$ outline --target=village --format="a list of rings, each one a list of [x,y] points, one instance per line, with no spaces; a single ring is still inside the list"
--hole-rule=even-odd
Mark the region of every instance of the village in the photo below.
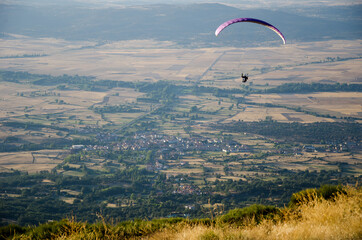
[[[119,136],[113,133],[97,133],[96,138],[100,144],[90,145],[74,145],[70,148],[72,153],[82,150],[86,151],[99,150],[124,151],[124,150],[141,151],[145,151],[152,150],[156,152],[160,160],[166,160],[164,159],[174,160],[186,155],[189,155],[196,151],[201,152],[223,152],[228,154],[231,153],[254,153],[253,146],[240,143],[232,139],[214,138],[208,138],[201,136],[187,138],[183,137],[143,131],[121,139]],[[272,151],[278,154],[286,154],[299,155],[304,153],[302,152],[334,152],[336,153],[360,150],[361,146],[360,144],[354,141],[337,142],[331,141],[325,144],[309,145],[301,145],[298,147],[287,148],[283,147]]]
[[[87,151],[98,150],[111,150],[115,151],[126,150],[140,151],[155,150],[160,153],[160,159],[175,159],[179,156],[183,156],[190,152],[197,151],[210,151],[232,153],[250,152],[251,151],[250,147],[232,140],[226,140],[215,138],[211,139],[209,138],[199,137],[185,138],[176,136],[153,133],[154,132],[142,132],[140,133],[136,133],[131,137],[126,138],[122,140],[118,140],[118,137],[114,134],[97,134],[97,139],[105,144],[97,145],[73,145],[71,150],[74,152],[81,150]]]

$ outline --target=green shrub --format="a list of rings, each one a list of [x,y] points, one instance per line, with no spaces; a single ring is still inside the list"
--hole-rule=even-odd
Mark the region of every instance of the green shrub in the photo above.
[[[0,239],[5,239],[12,238],[13,236],[17,234],[21,234],[25,233],[28,229],[27,227],[23,227],[13,224],[9,224],[11,225],[5,226],[0,227]]]
[[[69,220],[60,220],[62,221],[57,221],[45,223],[31,229],[28,234],[31,238],[32,239],[50,239],[51,237],[59,235],[64,233],[69,227],[71,223]]]
[[[223,223],[242,225],[251,220],[255,221],[255,223],[259,223],[264,219],[274,219],[275,217],[280,215],[280,210],[276,207],[272,206],[268,206],[256,204],[254,205],[240,209],[235,209],[231,210],[226,214],[218,218],[218,222]]]
[[[201,219],[193,219],[188,221],[188,223],[197,225],[210,226],[214,223],[214,221],[208,218],[203,218]]]
[[[290,200],[289,205],[291,207],[297,206],[316,199],[321,198],[328,200],[333,200],[336,195],[339,194],[346,194],[346,193],[342,186],[328,185],[324,185],[318,189],[306,189],[299,192],[293,194]]]
[[[328,185],[324,185],[319,189],[317,190],[317,194],[327,200],[333,200],[336,195],[339,194],[346,194],[346,192],[343,188],[342,186]]]

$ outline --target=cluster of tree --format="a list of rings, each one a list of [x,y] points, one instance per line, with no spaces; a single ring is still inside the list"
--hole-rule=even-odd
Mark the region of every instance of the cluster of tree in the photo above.
[[[235,237],[235,227],[248,226],[254,226],[261,223],[267,219],[269,223],[285,223],[287,226],[289,222],[301,219],[300,207],[307,206],[313,204],[314,215],[320,203],[330,202],[332,205],[336,200],[339,204],[338,206],[345,215],[350,217],[350,224],[358,225],[354,217],[353,213],[358,212],[358,201],[353,199],[353,194],[356,188],[349,188],[333,185],[323,185],[322,187],[306,189],[293,194],[288,207],[281,208],[274,206],[259,204],[254,204],[246,207],[233,209],[225,213],[222,208],[210,208],[210,215],[206,218],[185,218],[173,216],[168,218],[160,218],[143,220],[139,219],[124,221],[116,221],[112,220],[110,225],[108,221],[101,217],[97,223],[79,222],[79,219],[69,218],[58,221],[52,221],[35,226],[21,226],[14,224],[0,227],[0,236],[5,239],[29,238],[34,239],[50,239],[59,237],[72,239],[81,236],[86,239],[90,238],[113,239],[141,239],[148,237],[152,234],[169,229],[179,229],[183,227],[202,226],[207,228],[212,226],[212,232],[201,235],[201,239],[219,239],[219,236],[214,233],[214,228],[222,228],[224,237],[225,226],[232,228],[233,232],[228,239]],[[359,227],[345,234],[352,238],[360,236]],[[326,228],[337,228],[332,224],[325,224]],[[302,213],[307,216],[312,212],[307,210]],[[347,207],[351,209],[347,215],[345,210]],[[326,218],[325,222],[330,222],[331,218]],[[341,197],[344,201],[341,203]],[[356,189],[360,193],[360,189]]]
[[[339,83],[331,84],[313,83],[307,84],[309,83],[286,83],[276,87],[267,89],[264,91],[267,93],[300,93],[321,92],[335,92],[339,91],[344,92],[361,92],[362,88],[361,84],[349,84],[345,83],[341,84]]]
[[[318,92],[355,91],[359,92],[362,91],[360,84],[338,84],[340,83],[333,84],[311,83],[312,84],[302,83],[287,83],[273,88],[261,89],[252,88],[251,86],[243,86],[242,88],[222,89],[215,87],[208,87],[196,85],[192,86],[177,85],[166,81],[159,81],[154,83],[144,82],[129,82],[110,80],[97,80],[91,76],[80,76],[76,75],[72,76],[67,75],[55,76],[40,74],[31,74],[27,72],[0,71],[0,80],[20,83],[29,82],[38,85],[52,86],[57,85],[60,90],[67,89],[67,86],[83,90],[99,91],[103,91],[118,87],[133,88],[138,91],[147,93],[148,97],[146,98],[139,99],[139,101],[159,102],[160,101],[168,102],[172,101],[180,95],[187,94],[194,94],[211,93],[217,97],[232,97],[232,94],[268,93],[297,93]]]
[[[17,96],[26,96],[24,97],[28,96],[30,97],[45,96],[60,96],[60,93],[58,93],[51,91],[34,91],[29,93],[27,92],[17,92]]]
[[[53,220],[59,220],[71,215],[82,221],[94,222],[98,220],[97,213],[101,213],[105,218],[119,221],[140,218],[155,218],[171,216],[176,214],[193,218],[198,217],[209,217],[209,210],[204,208],[202,204],[211,203],[223,203],[225,211],[255,203],[270,204],[281,206],[288,203],[290,198],[294,192],[307,188],[318,187],[325,184],[336,184],[353,183],[361,180],[361,177],[344,177],[339,171],[327,171],[315,172],[303,171],[295,172],[284,170],[279,172],[280,178],[273,181],[264,181],[260,180],[250,181],[222,181],[208,182],[203,190],[188,194],[175,193],[175,186],[182,184],[190,184],[191,178],[186,175],[166,178],[165,174],[158,174],[134,167],[123,169],[110,174],[106,174],[99,172],[95,174],[87,174],[83,177],[64,176],[55,172],[43,172],[33,175],[16,172],[12,174],[4,173],[6,177],[0,178],[0,187],[2,196],[1,207],[2,225],[15,221],[20,225],[37,224]],[[73,204],[68,204],[61,200],[65,198],[74,198]],[[117,207],[107,207],[107,203],[114,203]],[[72,195],[69,190],[79,193]]]
[[[177,96],[182,95],[185,91],[187,88],[184,86],[179,86],[166,81],[159,81],[155,83],[138,83],[135,87],[138,91],[147,93],[147,96],[148,102],[158,102],[162,101],[164,103],[170,103],[177,99]],[[143,98],[141,98],[136,99],[139,101],[143,99],[143,102],[147,100]]]
[[[0,143],[0,152],[8,152],[29,151],[35,151],[45,149],[62,149],[68,147],[73,143],[71,140],[67,139],[53,139],[50,141],[45,141],[41,143],[25,143],[17,144],[19,143],[14,144],[8,143]]]
[[[166,81],[159,81],[155,83],[143,82],[136,82],[138,83],[109,80],[97,80],[93,77],[89,76],[77,76],[79,75],[70,76],[65,74],[61,76],[56,76],[35,74],[31,74],[27,72],[0,71],[0,80],[21,83],[31,83],[36,85],[49,86],[57,86],[57,89],[62,90],[70,89],[74,88],[87,91],[105,91],[116,87],[133,88],[138,91],[147,93],[147,97],[142,97],[137,99],[138,101],[145,102],[157,103],[161,101],[164,103],[169,103],[174,101],[178,96],[187,92],[189,87],[178,85],[176,85]],[[124,110],[121,105],[115,110]],[[103,110],[108,111],[107,107],[104,109],[99,109],[99,112]]]
[[[32,151],[44,149],[61,149],[73,145],[77,145],[81,144],[85,145],[96,144],[98,143],[97,139],[93,138],[52,138],[50,139],[48,138],[41,142],[35,143],[25,141],[20,138],[16,137],[6,137],[0,144],[0,152],[28,151]],[[68,129],[63,127],[59,127],[55,125],[46,125],[38,123],[28,122],[22,122],[4,121],[2,125],[16,129],[42,131],[45,129],[57,130],[61,133],[62,132],[68,133],[71,131]]]
[[[27,72],[0,71],[0,76],[3,81],[17,82],[21,83],[23,82],[32,83],[38,85],[53,86],[61,84],[86,84],[86,83],[94,80],[95,78],[94,77],[86,76],[80,76],[76,75],[72,76],[64,74],[64,75],[59,76],[55,76],[43,74],[31,74]]]
[[[303,206],[313,201],[314,205],[324,201],[335,201],[335,197],[341,197],[349,199],[354,188],[346,188],[341,186],[331,185],[324,185],[318,189],[314,188],[306,189],[293,194],[288,207],[281,208],[274,206],[258,204],[254,204],[246,207],[233,209],[225,213],[222,208],[210,209],[210,215],[206,218],[201,219],[197,218],[192,219],[173,216],[169,218],[158,218],[150,220],[145,220],[137,219],[130,221],[119,221],[115,222],[113,218],[110,226],[108,221],[103,218],[96,223],[91,224],[87,222],[79,222],[79,219],[65,219],[58,221],[52,221],[35,226],[21,226],[14,224],[0,227],[0,236],[5,239],[17,239],[20,234],[22,238],[27,237],[33,239],[50,239],[58,236],[72,238],[82,236],[85,238],[92,238],[96,237],[110,239],[142,239],[147,236],[165,229],[172,229],[182,226],[191,226],[218,227],[222,226],[225,231],[226,224],[231,228],[249,225],[252,218],[252,227],[266,219],[272,222],[288,221],[298,214],[297,220],[300,218],[300,212],[297,206]],[[217,239],[214,234],[208,234],[204,239]],[[352,201],[345,201],[345,204],[350,204]],[[347,207],[338,205],[344,210]],[[284,218],[287,212],[288,218]],[[360,232],[356,232],[356,237]]]
[[[54,86],[58,85],[58,89],[62,90],[67,89],[67,85],[83,90],[102,91],[113,88],[118,87],[134,87],[134,83],[120,81],[104,80],[96,80],[95,77],[89,76],[83,76],[75,75],[71,76],[66,74],[59,76],[55,76],[43,74],[31,74],[27,72],[1,71],[0,72],[0,80],[5,81],[21,83],[31,83],[36,85],[49,86]]]
[[[91,107],[91,108],[94,112],[99,114],[106,113],[119,113],[126,112],[131,113],[138,112],[142,111],[140,109],[136,109],[128,105],[105,105],[107,106]]]
[[[334,122],[297,123],[299,122],[288,123],[284,123],[271,121],[249,122],[238,121],[233,123],[218,125],[217,128],[231,132],[245,132],[257,134],[270,137],[281,140],[308,143],[319,143],[340,142],[351,141],[358,142],[361,140],[361,136],[360,132],[362,131],[360,123]]]

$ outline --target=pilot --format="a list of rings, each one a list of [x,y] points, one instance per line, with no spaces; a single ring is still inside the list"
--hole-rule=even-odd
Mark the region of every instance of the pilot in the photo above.
[[[242,82],[246,82],[248,79],[248,74],[244,75],[242,72],[241,77],[243,79]]]

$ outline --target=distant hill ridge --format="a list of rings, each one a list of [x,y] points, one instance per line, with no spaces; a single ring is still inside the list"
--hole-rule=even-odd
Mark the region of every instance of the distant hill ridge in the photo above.
[[[287,41],[319,41],[329,39],[362,39],[362,22],[359,17],[351,17],[352,7],[331,8],[329,13],[327,7],[323,12],[323,18],[302,16],[288,12],[284,9],[277,11],[261,9],[243,10],[233,7],[220,4],[152,5],[127,7],[123,8],[106,8],[88,9],[83,7],[61,6],[29,6],[0,4],[0,32],[20,34],[35,37],[48,37],[61,38],[69,40],[109,40],[114,41],[140,39],[151,39],[176,42],[182,45],[193,46],[223,46],[227,45],[246,46],[269,42],[273,44],[280,44],[280,38],[269,30],[258,25],[248,23],[237,26],[233,26],[226,30],[219,36],[215,37],[214,32],[218,25],[229,19],[239,17],[247,17],[260,18],[278,27],[284,34]],[[344,13],[349,17],[343,20],[325,17],[338,11],[340,17]],[[361,10],[362,4],[353,7]]]

